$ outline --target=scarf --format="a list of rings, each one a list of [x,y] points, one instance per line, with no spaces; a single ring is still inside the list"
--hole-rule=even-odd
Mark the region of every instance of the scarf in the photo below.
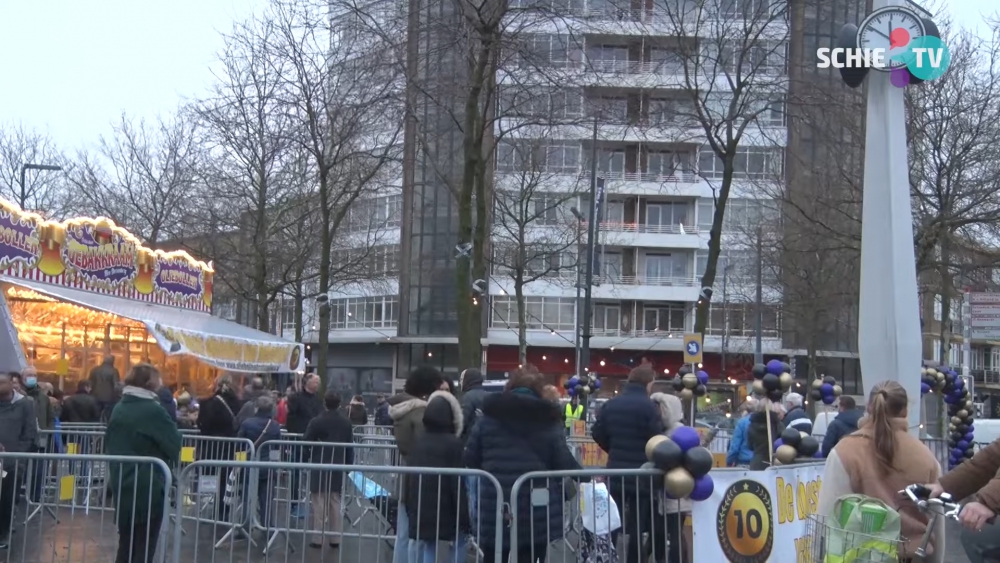
[[[152,400],[160,400],[156,392],[146,389],[134,386],[124,386],[122,393],[124,395],[128,395],[143,399]]]

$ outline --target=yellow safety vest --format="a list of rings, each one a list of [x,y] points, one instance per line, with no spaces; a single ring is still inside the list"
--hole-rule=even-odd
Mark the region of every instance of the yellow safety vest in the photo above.
[[[579,420],[582,416],[583,406],[578,404],[574,410],[572,403],[567,403],[565,411],[565,422],[566,428],[572,428],[575,421]]]

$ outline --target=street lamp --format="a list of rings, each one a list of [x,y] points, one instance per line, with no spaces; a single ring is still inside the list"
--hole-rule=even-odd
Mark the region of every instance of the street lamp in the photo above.
[[[583,226],[587,223],[586,219],[576,207],[571,207],[570,211],[576,218],[578,222],[576,235],[577,255],[576,282],[576,296],[575,307],[577,319],[574,342],[575,350],[575,359],[577,374],[583,376],[583,370],[581,364],[581,342],[582,322],[584,322],[583,313],[581,306],[581,292],[583,285],[582,272],[580,258],[583,254],[582,243]]]
[[[20,172],[20,193],[19,202],[21,210],[25,210],[27,193],[26,195],[26,180],[25,176],[27,170],[52,171],[60,171],[64,169],[61,166],[40,164],[27,163],[22,165]]]

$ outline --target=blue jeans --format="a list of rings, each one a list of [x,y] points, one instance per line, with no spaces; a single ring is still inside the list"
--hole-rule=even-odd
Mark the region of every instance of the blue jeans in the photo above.
[[[479,533],[478,512],[479,488],[479,476],[472,475],[464,477],[467,490],[471,526],[474,535]]]
[[[396,537],[394,546],[393,563],[409,563],[409,524],[404,505],[401,502],[398,506],[396,528]]]
[[[465,551],[466,543],[464,537],[460,537],[454,543],[450,545],[445,542],[440,542],[420,540],[408,540],[409,544],[409,563],[437,563],[437,554],[440,544],[445,543],[441,549],[445,551],[446,556],[445,563],[459,563],[465,560]]]

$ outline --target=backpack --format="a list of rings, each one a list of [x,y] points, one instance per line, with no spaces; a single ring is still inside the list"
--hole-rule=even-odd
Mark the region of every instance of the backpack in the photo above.
[[[881,500],[863,495],[844,495],[837,499],[830,514],[826,514],[824,563],[842,563],[897,562],[902,541],[900,514],[892,507]]]

